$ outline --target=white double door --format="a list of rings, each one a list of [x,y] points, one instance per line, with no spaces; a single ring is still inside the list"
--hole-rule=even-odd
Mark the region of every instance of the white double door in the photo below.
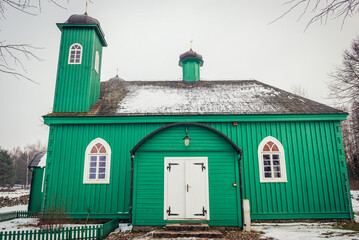
[[[208,181],[208,157],[165,157],[164,162],[164,220],[178,219],[209,220],[209,204]]]

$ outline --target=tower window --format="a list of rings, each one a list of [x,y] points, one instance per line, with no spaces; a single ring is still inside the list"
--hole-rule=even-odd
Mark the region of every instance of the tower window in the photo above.
[[[259,145],[258,150],[259,169],[260,177],[260,182],[287,182],[286,172],[285,159],[284,149],[280,142],[273,137],[269,136],[264,138]]]
[[[87,147],[85,154],[84,174],[83,183],[88,184],[95,183],[93,184],[100,183],[109,183],[110,166],[111,160],[111,151],[110,147],[105,140],[101,139],[102,138],[97,138],[90,143]]]
[[[68,64],[81,64],[82,56],[82,46],[80,44],[76,43],[71,45],[69,51],[69,55]]]
[[[95,63],[94,68],[97,73],[99,73],[99,55],[98,51],[96,51],[95,58]]]

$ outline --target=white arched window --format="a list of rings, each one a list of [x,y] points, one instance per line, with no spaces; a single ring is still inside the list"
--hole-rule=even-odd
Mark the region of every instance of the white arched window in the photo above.
[[[81,64],[82,58],[82,47],[79,43],[75,43],[70,46],[69,53],[68,64]]]
[[[259,169],[260,177],[260,182],[287,182],[285,159],[284,149],[281,143],[273,137],[269,136],[264,138],[259,145],[258,150]]]
[[[83,183],[109,183],[110,176],[111,152],[110,147],[106,141],[100,138],[96,138],[87,146],[85,154],[84,174]]]

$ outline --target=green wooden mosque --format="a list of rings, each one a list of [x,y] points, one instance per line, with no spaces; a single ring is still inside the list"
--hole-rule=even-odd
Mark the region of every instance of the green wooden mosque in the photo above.
[[[183,80],[173,81],[125,81],[118,76],[100,83],[102,48],[107,46],[103,30],[96,19],[85,14],[72,16],[64,23],[56,24],[62,33],[61,40],[53,112],[44,116],[44,122],[50,127],[46,165],[42,181],[37,181],[41,186],[40,211],[45,211],[53,206],[62,206],[71,218],[84,218],[103,219],[118,218],[130,221],[134,225],[164,225],[171,222],[203,222],[213,226],[243,226],[243,199],[249,200],[251,220],[297,219],[348,219],[353,217],[343,145],[340,122],[346,119],[347,113],[254,80],[230,81],[200,81],[200,68],[203,64],[203,57],[191,49],[180,56],[179,66],[183,68]]]

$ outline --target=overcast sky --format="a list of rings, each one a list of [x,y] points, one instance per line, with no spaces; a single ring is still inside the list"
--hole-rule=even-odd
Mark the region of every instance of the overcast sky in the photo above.
[[[178,65],[179,55],[190,48],[189,42],[193,39],[193,50],[203,55],[204,64],[201,70],[201,80],[237,80],[254,79],[285,90],[291,91],[292,86],[301,86],[308,89],[308,98],[322,103],[333,105],[332,101],[327,99],[329,93],[326,84],[330,80],[328,75],[342,60],[342,52],[350,47],[351,41],[359,35],[359,15],[348,19],[341,30],[341,19],[330,21],[325,25],[315,24],[304,32],[308,18],[296,21],[300,14],[300,9],[273,24],[268,24],[287,9],[280,0],[180,0],[127,0],[105,1],[91,0],[87,14],[99,20],[109,46],[103,50],[102,72],[101,81],[105,81],[116,75],[116,68],[119,68],[119,76],[126,80],[177,80],[181,78],[181,69]],[[24,62],[28,75],[40,84],[37,85],[25,80],[19,80],[0,73],[0,146],[9,150],[16,146],[22,146],[40,141],[47,145],[48,127],[43,124],[41,116],[51,112],[55,85],[60,38],[60,32],[55,23],[65,22],[71,14],[83,14],[85,10],[85,1],[73,1],[69,3],[65,0],[63,5],[68,9],[62,9],[43,0],[41,13],[35,17],[10,10],[6,12],[6,19],[0,19],[0,41],[6,40],[7,43],[30,43],[43,49],[35,51],[45,61],[41,62],[36,61]]]

